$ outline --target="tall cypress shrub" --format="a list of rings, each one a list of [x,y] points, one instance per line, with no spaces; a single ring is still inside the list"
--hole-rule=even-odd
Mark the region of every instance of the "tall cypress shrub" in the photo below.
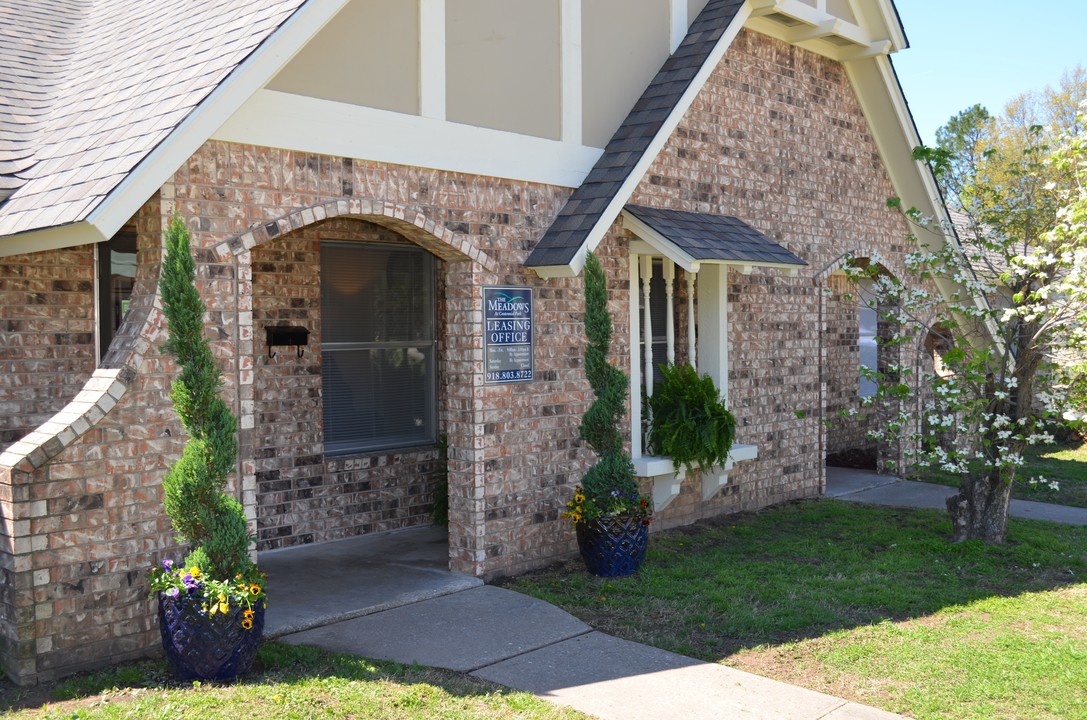
[[[587,340],[585,368],[595,399],[584,415],[579,428],[580,435],[599,456],[599,460],[583,475],[582,486],[586,497],[601,509],[613,504],[616,497],[637,499],[639,495],[631,457],[624,449],[620,423],[625,413],[628,381],[627,375],[607,361],[613,330],[612,320],[607,307],[608,298],[604,271],[595,255],[589,252],[585,267],[585,307],[584,318]]]
[[[181,368],[171,387],[170,398],[188,436],[188,441],[179,460],[169,468],[164,479],[164,505],[176,532],[191,549],[185,561],[185,567],[198,567],[208,576],[229,579],[252,568],[247,549],[251,541],[242,504],[224,492],[229,474],[235,470],[237,456],[236,419],[220,395],[222,377],[204,333],[205,306],[195,285],[195,268],[188,229],[177,214],[168,225],[160,289],[164,312],[168,325],[168,339],[164,347]]]

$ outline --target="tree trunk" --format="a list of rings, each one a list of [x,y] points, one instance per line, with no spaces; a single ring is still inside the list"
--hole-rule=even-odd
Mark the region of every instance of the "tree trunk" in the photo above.
[[[973,539],[980,540],[988,544],[1003,544],[1007,538],[1007,527],[1011,485],[1015,473],[1013,469],[1002,471],[994,469],[988,476],[978,478],[972,477],[964,479],[957,494],[948,498],[946,503],[953,525],[952,542],[961,542]]]

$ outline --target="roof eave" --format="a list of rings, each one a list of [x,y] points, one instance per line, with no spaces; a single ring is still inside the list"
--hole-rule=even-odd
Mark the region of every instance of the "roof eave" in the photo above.
[[[44,228],[0,238],[0,257],[4,257],[74,247],[102,242],[109,239],[113,233],[104,234],[100,228],[86,221]]]
[[[71,233],[71,246],[111,238],[138,210],[213,134],[253,94],[267,83],[281,67],[303,47],[346,4],[348,0],[306,0],[241,63],[150,152],[136,166],[123,180],[92,207],[86,215],[84,221],[68,227],[79,228],[73,231],[62,231],[57,237]],[[52,237],[51,227],[25,234],[28,238],[42,232]],[[89,232],[84,225],[95,228]]]
[[[627,210],[622,210],[621,215],[623,226],[628,229],[658,252],[688,272],[696,272],[700,262],[689,254],[685,252],[666,236]]]

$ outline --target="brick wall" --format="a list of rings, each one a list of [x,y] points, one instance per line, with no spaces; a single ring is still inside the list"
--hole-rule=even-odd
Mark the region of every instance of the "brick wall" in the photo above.
[[[157,644],[143,573],[175,548],[161,505],[161,474],[181,449],[178,426],[166,396],[174,368],[158,349],[163,338],[161,313],[153,306],[161,222],[175,208],[190,225],[214,353],[224,371],[224,392],[240,420],[240,471],[235,485],[265,549],[418,523],[425,518],[436,456],[433,449],[325,459],[315,424],[319,418],[318,347],[312,340],[305,357],[266,362],[262,323],[284,317],[308,322],[319,338],[313,245],[324,231],[359,237],[385,230],[429,250],[440,259],[439,428],[449,437],[450,566],[486,577],[527,570],[573,552],[573,532],[558,514],[591,457],[576,433],[590,393],[583,374],[582,278],[542,281],[520,264],[569,194],[564,188],[210,141],[193,155],[139,215],[140,267],[130,316],[106,359],[124,389],[119,400],[86,410],[93,426],[37,468],[2,470],[0,507],[23,526],[3,525],[13,551],[0,551],[0,568],[11,591],[0,597],[6,670],[22,679],[40,679],[145,651]],[[696,478],[690,478],[655,528],[818,494],[822,482],[825,326],[822,272],[847,248],[875,247],[892,269],[903,251],[904,223],[884,205],[892,191],[842,68],[831,61],[749,32],[742,32],[631,200],[637,203],[740,216],[809,262],[799,278],[773,270],[729,274],[731,402],[739,421],[738,441],[758,445],[760,460],[735,468],[729,486],[705,503]],[[482,287],[489,285],[529,286],[535,293],[535,382],[492,386],[483,382]],[[597,249],[608,277],[615,328],[611,359],[625,370],[630,355],[628,236],[616,225]],[[366,491],[395,479],[387,505],[364,509]],[[401,483],[403,469],[421,476]]]
[[[224,347],[228,375],[239,367],[238,405],[242,410],[243,500],[269,529],[281,514],[259,508],[260,487],[286,460],[260,457],[256,407],[264,383],[272,381],[255,359],[265,351],[255,319],[260,310],[253,301],[264,246],[336,213],[376,222],[435,253],[443,263],[445,332],[438,340],[443,392],[438,423],[449,439],[450,529],[451,567],[483,575],[525,570],[572,551],[574,535],[557,514],[586,457],[575,434],[587,387],[581,368],[581,279],[543,281],[520,265],[541,230],[549,224],[569,191],[519,182],[212,142],[193,156],[164,191],[184,217],[194,218],[194,245],[216,249],[217,263],[234,264],[240,290],[239,318],[237,351]],[[482,379],[482,288],[486,285],[530,286],[536,294],[536,383],[487,386]],[[380,481],[389,469],[374,465],[353,468],[351,481],[336,480],[334,465],[327,466],[319,486]],[[314,540],[367,531],[370,522],[357,516],[360,524],[322,530],[296,533],[292,517],[290,537],[312,535]],[[415,509],[408,518],[385,518],[403,525],[417,523],[422,517]],[[428,467],[434,456],[422,455],[419,461]],[[233,298],[233,292],[225,287],[218,297]],[[615,269],[625,274],[624,258]]]
[[[738,419],[737,442],[758,445],[759,460],[736,465],[728,485],[709,502],[702,502],[699,477],[687,478],[681,494],[660,516],[659,529],[728,511],[747,510],[820,493],[825,450],[821,424],[827,402],[820,367],[824,351],[822,334],[831,326],[823,315],[823,270],[847,250],[875,249],[893,267],[900,267],[908,227],[885,203],[894,193],[843,68],[835,62],[745,29],[740,33],[631,199],[636,204],[738,216],[809,263],[796,278],[771,269],[729,273],[729,316],[730,408]]]
[[[94,262],[93,245],[31,254],[5,257],[0,265],[0,423],[0,450],[29,432],[66,404],[80,389],[96,365],[94,337]]]
[[[5,518],[15,518],[14,526],[5,523],[0,545],[0,567],[4,589],[0,600],[1,658],[7,675],[20,681],[46,680],[84,668],[143,655],[157,642],[153,605],[147,599],[145,574],[164,550],[173,548],[173,533],[162,511],[161,480],[167,460],[180,454],[179,428],[166,399],[172,369],[155,350],[144,364],[112,371],[129,389],[115,404],[113,398],[71,414],[61,435],[83,432],[48,462],[34,469],[34,461],[0,469],[0,502],[13,501],[0,512]],[[137,289],[129,314],[104,365],[122,353],[122,346],[144,350],[164,340],[153,319],[146,335],[140,335],[137,318],[155,317],[152,290],[157,282],[162,207],[155,197],[137,215],[138,260]]]

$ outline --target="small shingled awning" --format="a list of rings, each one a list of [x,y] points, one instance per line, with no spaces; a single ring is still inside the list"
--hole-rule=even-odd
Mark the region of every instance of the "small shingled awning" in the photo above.
[[[686,270],[696,270],[700,263],[724,264],[748,267],[777,267],[795,272],[807,263],[751,226],[734,217],[647,207],[629,204],[624,207],[623,224],[642,240]]]

